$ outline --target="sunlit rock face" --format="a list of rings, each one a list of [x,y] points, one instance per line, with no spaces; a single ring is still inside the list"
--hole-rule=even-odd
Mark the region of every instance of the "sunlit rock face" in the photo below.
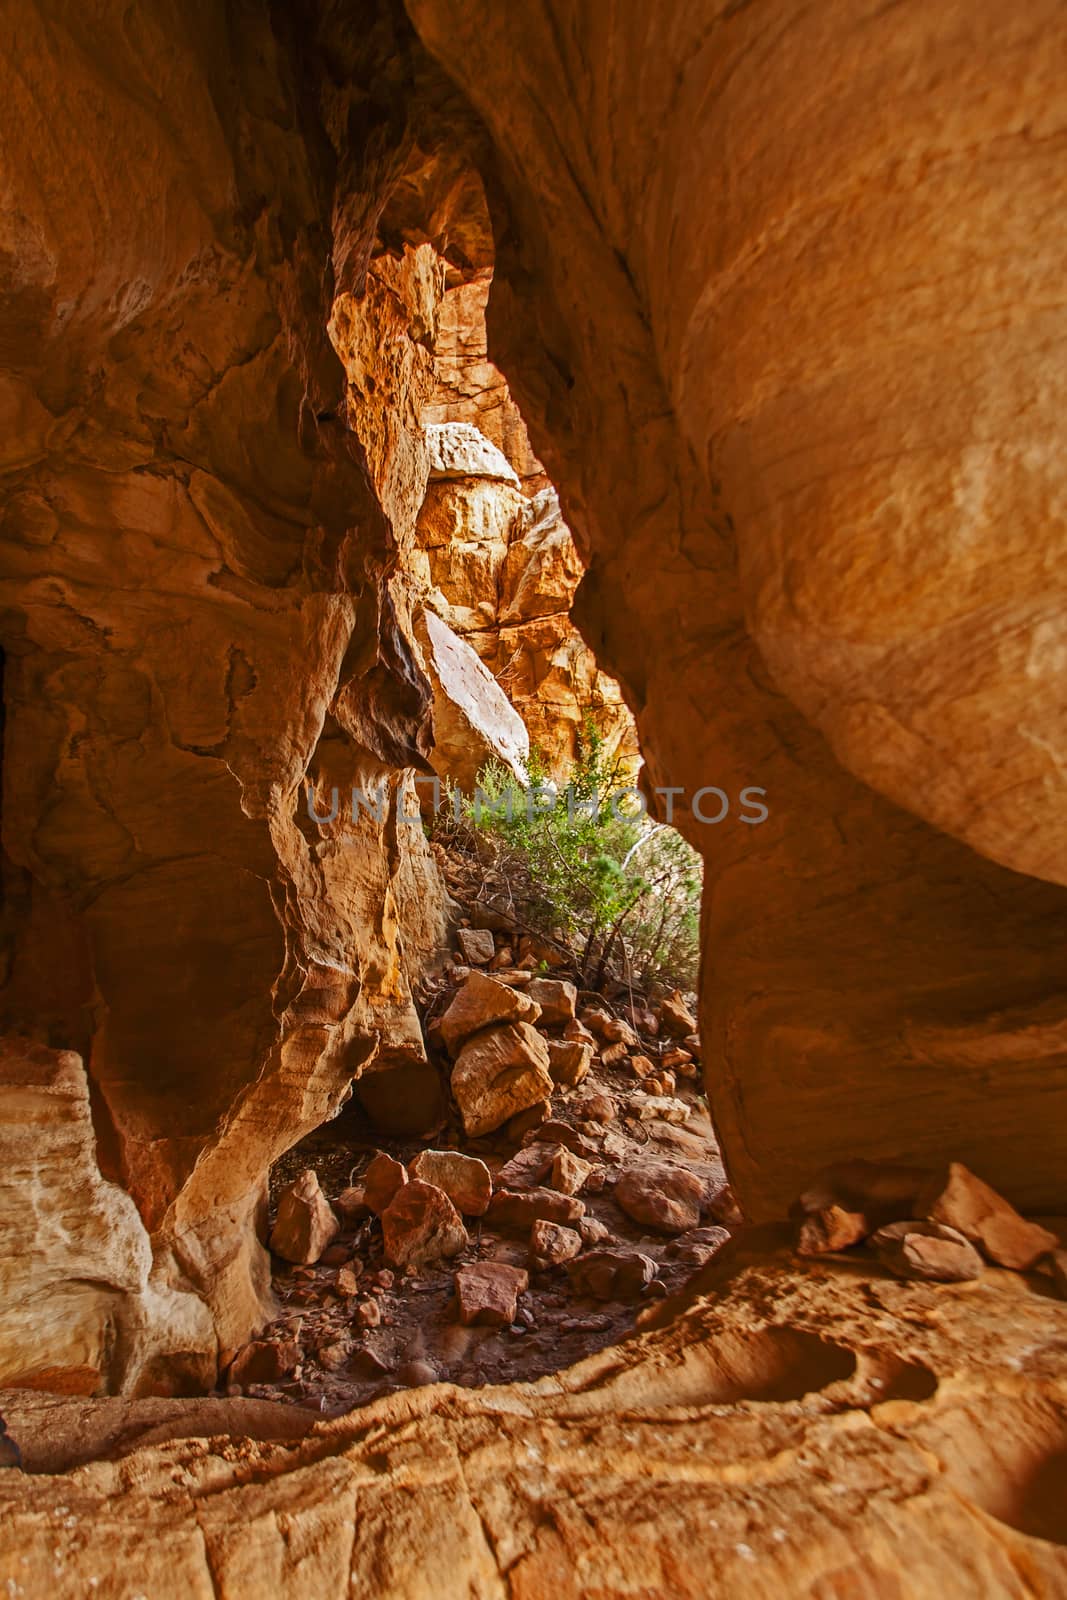
[[[720,786],[733,802],[722,824],[702,825],[678,798],[675,815],[707,857],[703,1021],[713,1111],[733,1177],[754,1214],[776,1213],[820,1162],[844,1154],[963,1159],[1026,1205],[1062,1203],[1067,1159],[1067,1031],[1061,954],[1067,930],[1063,657],[1063,213],[1059,203],[1067,20],[1051,0],[1012,10],[932,4],[915,11],[857,1],[798,14],[785,4],[578,13],[547,0],[512,9],[457,0],[408,0],[421,39],[469,96],[494,139],[498,253],[489,312],[489,351],[505,372],[588,566],[575,611],[586,637],[635,705],[650,785]],[[770,820],[756,827],[738,822],[743,786],[765,787]]]
[[[492,268],[480,267],[464,278],[425,243],[374,256],[360,293],[342,292],[335,301],[329,330],[348,377],[347,419],[366,449],[372,480],[391,516],[400,551],[399,572],[409,580],[403,608],[432,610],[475,651],[521,717],[544,765],[557,777],[567,773],[592,726],[608,754],[630,769],[638,758],[635,726],[618,683],[604,672],[570,618],[571,607],[584,569],[557,497],[535,455],[505,378],[486,356],[485,310]],[[469,789],[481,758],[449,756],[447,728],[458,712],[443,699],[432,661],[422,662],[435,684],[437,700],[435,770]],[[484,197],[464,198],[489,229]],[[414,530],[409,520],[412,505],[418,506]]]

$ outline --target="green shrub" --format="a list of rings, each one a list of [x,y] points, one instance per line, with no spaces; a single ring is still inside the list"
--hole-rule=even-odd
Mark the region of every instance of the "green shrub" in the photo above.
[[[625,785],[619,767],[609,760],[594,726],[585,724],[579,754],[550,810],[546,796],[547,770],[539,751],[531,752],[529,789],[519,787],[508,770],[496,762],[481,770],[475,796],[447,794],[430,827],[430,835],[475,861],[489,895],[508,894],[520,926],[568,944],[584,986],[599,989],[611,977],[646,991],[660,987],[693,989],[696,983],[702,874],[700,857],[675,830],[641,816],[635,802],[616,798]]]

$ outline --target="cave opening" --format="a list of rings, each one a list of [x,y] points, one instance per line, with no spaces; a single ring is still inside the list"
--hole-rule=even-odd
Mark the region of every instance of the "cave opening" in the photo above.
[[[626,1337],[643,1311],[677,1291],[718,1252],[736,1220],[704,1096],[696,1016],[701,860],[649,802],[635,722],[618,683],[601,669],[570,615],[586,567],[505,377],[489,358],[486,321],[492,266],[458,270],[426,243],[383,250],[372,258],[361,295],[337,295],[329,333],[347,374],[343,417],[358,441],[396,544],[393,588],[434,694],[427,774],[418,774],[418,841],[444,898],[442,936],[410,981],[415,1023],[366,1052],[342,1105],[272,1165],[268,1226],[278,1318],[219,1375],[224,1391],[343,1413],[391,1391],[443,1380],[465,1387],[541,1378]],[[313,854],[341,809],[344,732],[333,719],[320,743],[301,831]],[[351,814],[374,810],[376,797],[360,790]],[[412,516],[410,480],[424,484]]]

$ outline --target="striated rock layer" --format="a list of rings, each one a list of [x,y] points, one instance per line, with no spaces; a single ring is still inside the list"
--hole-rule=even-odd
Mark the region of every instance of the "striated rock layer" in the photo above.
[[[31,1465],[74,1469],[52,1478],[0,1473],[0,1576],[13,1592],[75,1600],[98,1587],[117,1596],[234,1596],[249,1600],[364,1594],[395,1600],[465,1595],[522,1600],[639,1594],[658,1597],[849,1595],[1050,1600],[1067,1587],[1067,1393],[1061,1356],[1066,1309],[1004,1272],[965,1285],[902,1284],[863,1267],[803,1264],[763,1242],[762,1254],[705,1269],[702,1299],[662,1307],[642,1334],[539,1383],[471,1391],[441,1385],[394,1395],[350,1417],[312,1427],[292,1410],[271,1429],[266,1405],[216,1419],[240,1435],[211,1442],[183,1435],[181,1419],[155,1401],[125,1403],[124,1415],[85,1416],[84,1403],[2,1393],[0,1401]],[[210,1403],[191,1402],[189,1420],[211,1427]],[[109,1456],[84,1465],[87,1433]],[[1005,1371],[1005,1338],[1027,1358]]]
[[[680,798],[674,813],[706,859],[703,1037],[714,1116],[732,1178],[752,1214],[773,1216],[821,1163],[848,1153],[932,1162],[956,1156],[1026,1207],[1056,1207],[1067,1184],[1067,1029],[1062,954],[1067,927],[1064,525],[1062,128],[1067,111],[1067,14],[1051,0],[1007,10],[986,0],[961,12],[946,0],[913,9],[858,0],[800,11],[784,2],[577,10],[553,0],[502,8],[483,0],[407,0],[422,40],[470,97],[494,139],[497,258],[489,316],[490,352],[506,374],[588,565],[575,610],[585,636],[635,707],[650,785],[720,786],[732,804],[721,824],[702,824]],[[757,827],[738,821],[744,786],[764,787],[770,820]]]

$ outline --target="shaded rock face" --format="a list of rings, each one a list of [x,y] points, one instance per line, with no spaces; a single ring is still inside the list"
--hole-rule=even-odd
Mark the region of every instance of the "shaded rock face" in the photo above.
[[[224,6],[194,30],[151,12],[134,39],[117,18],[55,20],[29,0],[16,6],[19,47],[0,71],[6,196],[0,216],[1,636],[5,658],[3,987],[0,1023],[81,1053],[87,1063],[100,1168],[131,1195],[150,1235],[158,1281],[208,1303],[220,1344],[237,1345],[265,1314],[268,1277],[257,1233],[270,1161],[339,1106],[355,1073],[425,1058],[410,987],[440,937],[442,894],[419,832],[394,821],[430,746],[432,692],[387,575],[405,502],[370,492],[359,442],[342,424],[346,381],[325,334],[333,289],[324,224],[335,158],[322,132],[303,140],[290,58],[260,11],[230,31]],[[345,820],[351,785],[386,791],[385,820]],[[349,219],[332,241],[350,273],[361,272],[370,245]],[[362,186],[367,204],[384,193],[397,157],[387,149]],[[337,785],[340,815],[322,826],[308,817],[304,782],[314,783],[322,816]],[[22,1260],[9,1287],[14,1298],[33,1292],[32,1269]],[[116,1356],[102,1386],[124,1382],[137,1363]]]
[[[624,683],[637,716],[650,785],[719,786],[736,802],[726,822],[704,827],[679,799],[674,815],[707,859],[703,1031],[713,1112],[734,1184],[751,1214],[778,1214],[820,1163],[854,1154],[934,1163],[957,1156],[1028,1209],[1062,1204],[1067,1158],[1067,1023],[1060,962],[1067,925],[1063,695],[1058,687],[1064,622],[1063,497],[1062,220],[1044,221],[1059,183],[1059,155],[1021,129],[1061,125],[1065,15],[1049,0],[1012,12],[981,3],[963,31],[947,2],[910,13],[851,0],[833,11],[697,4],[680,16],[567,14],[552,0],[509,9],[458,0],[408,0],[421,39],[469,96],[493,137],[507,199],[489,311],[490,348],[510,382],[588,566],[574,613],[600,661]],[[755,828],[737,822],[736,798],[744,785],[765,787],[770,820]]]
[[[174,1291],[154,1276],[150,1237],[128,1193],[102,1177],[97,1162],[85,1069],[78,1054],[24,1041],[0,1041],[0,1385],[94,1395],[114,1382],[131,1391],[194,1392],[214,1381],[215,1339],[211,1316],[196,1295]]]

